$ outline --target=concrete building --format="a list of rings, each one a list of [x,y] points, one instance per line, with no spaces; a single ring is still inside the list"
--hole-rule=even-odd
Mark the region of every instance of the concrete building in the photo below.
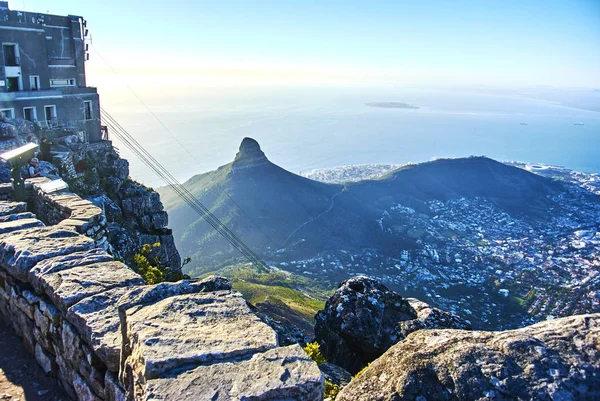
[[[103,134],[100,121],[100,111],[99,98],[96,88],[86,87],[85,64],[87,57],[85,40],[87,32],[85,19],[78,16],[60,16],[14,10],[10,10],[7,1],[0,1],[0,109],[8,119],[25,119],[38,124],[41,130],[62,127],[72,128],[85,133],[89,142],[96,142],[102,139]]]

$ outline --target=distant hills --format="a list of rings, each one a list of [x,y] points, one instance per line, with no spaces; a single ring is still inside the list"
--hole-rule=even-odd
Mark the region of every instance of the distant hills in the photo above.
[[[382,254],[398,254],[399,250],[419,248],[419,237],[412,231],[402,228],[402,220],[396,222],[397,230],[383,230],[379,221],[389,209],[399,205],[413,209],[417,213],[432,215],[428,203],[434,200],[443,202],[453,199],[482,197],[512,216],[523,216],[529,219],[545,219],[552,202],[550,198],[564,189],[560,183],[484,157],[472,157],[457,159],[444,159],[400,168],[379,179],[343,184],[327,184],[307,179],[292,173],[270,162],[256,141],[250,138],[244,138],[234,161],[211,172],[195,176],[183,184],[192,193],[265,260],[294,260],[312,257],[326,251],[347,251],[370,249]],[[240,255],[167,187],[157,189],[168,212],[180,254],[192,257],[196,266],[213,267],[233,263]]]

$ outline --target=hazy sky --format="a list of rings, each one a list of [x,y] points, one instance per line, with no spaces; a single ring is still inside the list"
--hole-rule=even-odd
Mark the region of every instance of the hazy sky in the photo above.
[[[354,1],[228,0],[210,1],[188,0],[157,1],[125,0],[9,0],[12,9],[81,15],[87,19],[94,47],[121,74],[144,81],[181,83],[221,80],[304,82],[351,82],[356,83],[387,82],[430,84],[541,85],[600,87],[600,0],[555,0],[399,1]],[[88,71],[96,81],[109,76],[100,57],[92,51]]]

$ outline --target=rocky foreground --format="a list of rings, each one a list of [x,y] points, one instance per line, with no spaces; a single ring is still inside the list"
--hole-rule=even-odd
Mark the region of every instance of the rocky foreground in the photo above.
[[[432,328],[448,328],[471,329],[470,323],[453,314],[431,307],[427,304],[415,299],[405,299],[400,295],[390,290],[377,280],[362,275],[343,281],[334,294],[327,302],[324,310],[316,315],[315,334],[323,353],[327,360],[342,367],[352,373],[356,373],[385,352],[388,349],[414,331]]]
[[[459,330],[423,330],[412,333],[371,364],[365,373],[345,387],[337,397],[336,401],[465,400],[538,400],[567,401],[600,399],[600,314],[589,314],[558,319],[515,330],[500,332],[483,332]]]

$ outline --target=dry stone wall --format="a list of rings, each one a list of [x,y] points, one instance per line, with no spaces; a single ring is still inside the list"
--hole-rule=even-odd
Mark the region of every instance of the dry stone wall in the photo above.
[[[298,345],[279,347],[274,331],[254,315],[241,297],[224,278],[214,277],[203,280],[145,285],[141,277],[102,249],[97,238],[102,229],[102,212],[71,193],[45,194],[39,181],[31,185],[33,210],[39,215],[32,214],[25,203],[0,201],[0,315],[23,339],[24,344],[47,374],[54,376],[72,399],[91,401],[108,400],[319,400],[323,393],[323,379],[319,370]]]

